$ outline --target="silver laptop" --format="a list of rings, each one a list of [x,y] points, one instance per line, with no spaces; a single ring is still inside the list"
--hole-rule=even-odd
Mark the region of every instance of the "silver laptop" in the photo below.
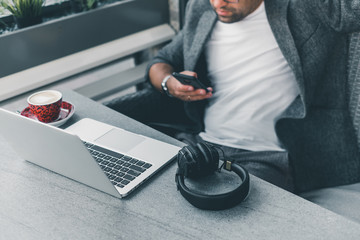
[[[136,134],[89,118],[82,119],[64,130],[33,120],[0,108],[0,132],[18,154],[23,159],[99,190],[119,198],[127,196],[132,191],[175,157],[180,148],[145,136]]]

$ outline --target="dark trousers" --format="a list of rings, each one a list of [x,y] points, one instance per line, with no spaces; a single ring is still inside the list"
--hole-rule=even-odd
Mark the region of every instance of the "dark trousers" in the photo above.
[[[217,150],[221,149],[219,152],[220,159],[225,159],[229,160],[234,161],[242,166],[248,170],[251,174],[256,176],[262,179],[286,190],[293,192],[294,190],[294,185],[291,170],[289,163],[289,156],[287,152],[273,151],[261,151],[257,152],[234,148],[212,143],[204,141],[202,138],[197,135],[190,134],[186,133],[178,133],[175,137],[179,140],[189,145],[195,146],[197,143],[202,142],[214,146]]]

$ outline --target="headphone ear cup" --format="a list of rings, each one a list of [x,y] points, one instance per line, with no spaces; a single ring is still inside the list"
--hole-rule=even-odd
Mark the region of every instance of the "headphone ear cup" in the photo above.
[[[204,143],[198,143],[197,146],[199,150],[203,156],[203,159],[204,161],[201,167],[203,173],[203,177],[204,175],[206,176],[211,174],[218,169],[219,163],[219,156],[218,152],[215,148]]]
[[[190,146],[184,146],[179,152],[177,156],[178,165],[179,169],[179,172],[183,174],[185,177],[194,178],[198,177],[200,172],[201,172],[201,167],[199,163],[199,161],[201,162],[202,160],[198,160],[202,158],[202,157],[199,151],[196,147]]]
[[[178,162],[179,172],[183,174],[185,177],[192,178],[197,178],[207,176],[211,174],[218,169],[219,161],[219,155],[216,149],[203,143],[199,143],[195,146],[186,146],[182,148],[179,152],[178,157]]]

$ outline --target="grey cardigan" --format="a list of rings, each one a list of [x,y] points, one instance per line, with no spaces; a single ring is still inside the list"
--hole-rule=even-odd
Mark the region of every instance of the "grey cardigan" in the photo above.
[[[293,168],[297,191],[304,191],[317,188],[351,183],[360,181],[360,158],[355,135],[347,107],[346,89],[348,48],[348,33],[360,30],[360,0],[265,0],[265,6],[270,25],[282,52],[294,73],[300,90],[300,95],[283,114],[275,125],[276,133],[290,156],[290,162]],[[175,37],[171,43],[164,47],[148,66],[149,69],[152,64],[159,62],[169,63],[177,71],[189,70],[196,71],[206,84],[211,85],[206,78],[206,63],[203,53],[204,46],[212,30],[217,18],[209,3],[209,0],[190,0],[186,12],[186,22],[182,31]],[[193,129],[195,133],[203,130],[203,114],[206,101],[184,103],[184,110],[188,118],[194,122]]]

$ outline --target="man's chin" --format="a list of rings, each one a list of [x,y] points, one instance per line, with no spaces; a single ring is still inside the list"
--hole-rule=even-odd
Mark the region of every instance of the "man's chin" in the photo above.
[[[218,16],[219,21],[223,22],[224,23],[230,23],[234,22],[232,18],[228,17],[226,17]]]
[[[235,17],[233,16],[229,17],[219,16],[218,14],[218,20],[224,23],[234,23],[240,21],[244,19],[244,17],[240,16]]]
[[[230,18],[225,18],[221,17],[220,19],[220,17],[218,18],[219,20],[220,21],[224,23],[232,23],[237,22],[232,19]]]

